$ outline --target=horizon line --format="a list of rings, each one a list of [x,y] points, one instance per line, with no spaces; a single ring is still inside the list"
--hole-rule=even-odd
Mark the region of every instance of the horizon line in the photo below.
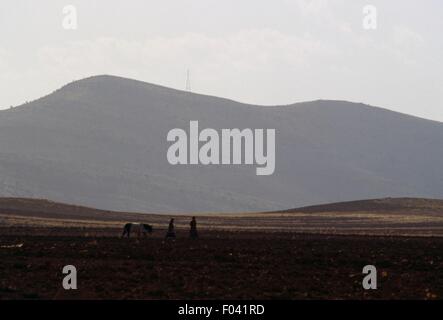
[[[438,120],[403,112],[390,109],[386,107],[375,106],[368,103],[341,99],[329,99],[321,98],[310,100],[301,101],[285,104],[273,104],[269,105],[248,103],[233,99],[209,94],[201,93],[171,87],[124,76],[109,74],[96,74],[69,82],[55,89],[51,92],[32,100],[30,100],[18,105],[6,107],[2,108],[0,105],[0,112],[22,107],[51,95],[52,94],[66,87],[75,83],[95,78],[106,78],[104,77],[121,79],[127,81],[132,81],[156,87],[176,91],[188,95],[194,95],[225,100],[246,106],[267,108],[280,107],[293,107],[297,105],[318,102],[340,102],[354,104],[359,104],[371,108],[378,109],[399,114],[402,115],[428,121],[436,122],[443,125],[443,120]]]

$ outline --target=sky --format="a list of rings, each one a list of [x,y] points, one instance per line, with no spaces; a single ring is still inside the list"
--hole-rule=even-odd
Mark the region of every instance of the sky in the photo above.
[[[321,99],[336,99],[364,103],[443,122],[443,35],[443,1],[439,0],[265,0],[163,0],[159,1],[141,0],[122,1],[108,0],[1,0],[0,5],[0,108],[8,108],[39,98],[72,81],[99,74],[117,75],[184,90],[186,86],[186,75],[189,68],[192,92],[218,96],[253,104],[276,105]],[[368,30],[363,27],[365,16],[363,9],[367,4],[377,8],[377,28]],[[62,9],[68,5],[74,5],[77,17],[77,29],[64,29],[63,24],[67,16]]]

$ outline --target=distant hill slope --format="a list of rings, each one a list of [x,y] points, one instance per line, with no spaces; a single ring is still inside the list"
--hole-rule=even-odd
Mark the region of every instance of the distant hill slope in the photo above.
[[[437,214],[443,217],[443,200],[418,198],[386,198],[384,199],[373,199],[334,203],[297,208],[275,212],[262,213],[239,215],[228,215],[227,217],[234,218],[238,217],[239,220],[246,219],[253,221],[255,216],[260,222],[263,217],[272,217],[272,214],[293,213],[346,213],[354,212],[377,213],[395,213],[414,214],[425,213],[429,215]],[[129,212],[123,212],[104,210],[56,202],[43,199],[15,198],[0,198],[0,214],[14,215],[58,219],[74,219],[105,221],[119,221],[123,220],[132,221],[138,221],[144,218],[148,218],[156,220],[164,215],[157,214],[148,214]],[[200,219],[203,215],[199,215]]]
[[[434,199],[412,198],[386,198],[382,199],[375,199],[351,201],[310,206],[286,210],[279,211],[283,213],[290,213],[303,212],[307,213],[311,212],[315,213],[328,212],[395,212],[400,213],[404,212],[411,213],[415,212],[432,213],[439,213],[443,217],[443,200]]]
[[[13,198],[0,198],[0,214],[15,214],[25,216],[33,216],[51,218],[75,218],[105,220],[109,217],[110,219],[114,212],[85,207],[66,204],[51,201],[43,199]]]
[[[96,76],[71,83],[43,98],[9,110],[0,111],[0,196],[9,197],[44,198],[109,210],[170,213],[175,212],[224,212],[269,211],[310,205],[359,199],[390,197],[414,197],[441,198],[443,194],[443,124],[361,104],[339,101],[316,101],[285,106],[265,107],[242,104],[230,100],[175,90],[138,81],[111,76]],[[171,166],[166,159],[168,130],[175,128],[188,128],[190,120],[198,120],[201,128],[276,128],[276,170],[273,176],[256,176],[253,166]]]

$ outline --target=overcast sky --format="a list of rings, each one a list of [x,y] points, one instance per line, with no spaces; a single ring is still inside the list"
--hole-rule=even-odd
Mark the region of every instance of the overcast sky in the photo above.
[[[105,0],[0,0],[0,108],[18,105],[45,95],[71,81],[98,74],[113,74],[185,90],[186,70],[190,69],[192,91],[229,98],[243,102],[268,105],[283,104],[319,99],[339,99],[366,103],[443,122],[443,0],[391,0],[371,1],[349,0],[161,0],[157,1],[139,0],[123,1]],[[378,29],[366,30],[362,27],[363,7],[368,4],[375,5],[378,11]],[[64,6],[72,4],[77,8],[78,30],[65,30],[62,26]]]

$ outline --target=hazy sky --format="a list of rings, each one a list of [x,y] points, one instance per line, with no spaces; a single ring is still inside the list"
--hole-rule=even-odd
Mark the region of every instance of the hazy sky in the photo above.
[[[41,97],[71,81],[98,74],[113,74],[181,89],[185,89],[186,69],[190,69],[192,91],[234,99],[244,102],[269,105],[290,103],[318,99],[340,99],[366,103],[428,118],[443,121],[443,18],[443,0],[382,0],[378,1],[342,0],[164,0],[158,1],[136,0],[127,1],[101,0],[0,0],[0,109]],[[77,8],[78,30],[66,30],[62,28],[63,6],[72,4]],[[362,27],[363,7],[368,4],[376,6],[378,14],[378,29],[366,30]]]

